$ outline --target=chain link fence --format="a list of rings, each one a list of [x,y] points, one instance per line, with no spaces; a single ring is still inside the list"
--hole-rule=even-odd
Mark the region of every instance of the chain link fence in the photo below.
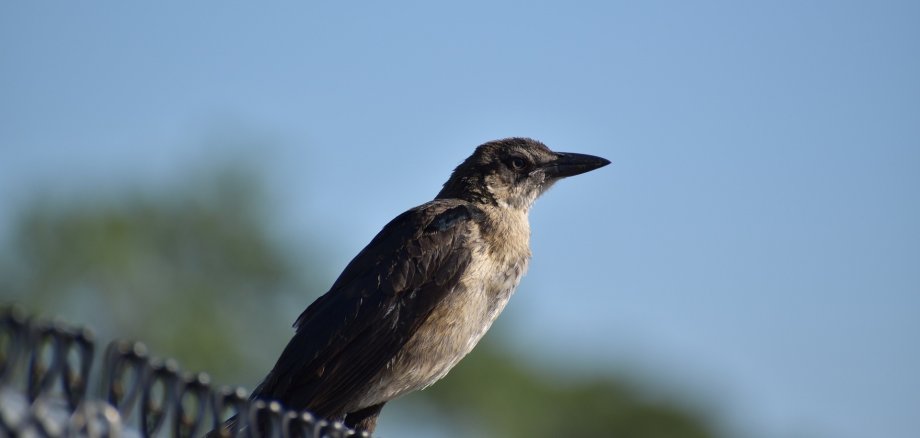
[[[221,436],[329,438],[370,436],[346,428],[343,424],[316,418],[306,412],[287,411],[277,402],[249,401],[247,391],[241,388],[213,387],[207,374],[182,372],[174,361],[151,358],[143,344],[118,341],[110,342],[97,359],[97,345],[90,330],[31,318],[15,307],[0,308],[0,437],[198,437],[219,426],[228,418],[235,415],[238,427],[233,431],[221,430]]]

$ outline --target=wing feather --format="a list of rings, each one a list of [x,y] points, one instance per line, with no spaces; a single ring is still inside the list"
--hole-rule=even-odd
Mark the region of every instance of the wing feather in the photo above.
[[[346,414],[344,407],[358,397],[367,384],[395,355],[437,304],[456,284],[470,261],[471,253],[466,241],[475,226],[475,218],[481,214],[477,208],[459,200],[444,199],[430,202],[405,212],[390,222],[347,266],[328,292],[311,304],[295,322],[296,332],[273,369],[254,393],[254,397],[279,400],[290,408],[308,409],[321,416],[333,418]]]

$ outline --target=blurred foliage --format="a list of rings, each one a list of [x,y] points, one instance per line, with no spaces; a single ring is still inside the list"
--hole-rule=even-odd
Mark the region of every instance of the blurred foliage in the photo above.
[[[220,379],[239,379],[254,372],[264,372],[266,361],[251,357],[243,340],[251,329],[284,338],[290,329],[279,323],[277,331],[266,333],[263,326],[278,295],[295,283],[291,262],[269,233],[261,212],[263,197],[255,180],[243,170],[230,168],[213,174],[209,181],[191,182],[163,193],[133,192],[107,197],[60,201],[41,200],[29,206],[18,216],[11,234],[11,252],[1,270],[5,293],[19,292],[11,297],[32,311],[62,316],[71,320],[86,322],[108,335],[145,341],[156,354],[177,357],[187,370],[207,370]]]
[[[488,340],[482,343],[441,381],[418,394],[441,406],[456,422],[471,417],[481,419],[490,435],[498,437],[593,437],[612,436],[636,438],[703,438],[716,436],[703,416],[684,406],[648,399],[626,381],[612,376],[567,376],[563,379],[555,378],[551,374],[533,369],[502,353],[502,347]]]
[[[116,196],[37,202],[26,207],[16,219],[11,234],[11,244],[0,265],[0,301],[18,301],[32,312],[58,315],[118,337],[145,341],[156,355],[177,357],[185,369],[209,371],[219,382],[253,384],[266,372],[291,333],[288,320],[278,321],[279,308],[294,300],[302,308],[310,298],[302,291],[322,292],[327,285],[318,284],[309,268],[323,267],[319,249],[303,259],[291,256],[272,234],[257,179],[234,169],[161,193],[130,193]],[[488,343],[480,346],[440,383],[410,398],[406,407],[419,400],[437,407],[446,425],[470,422],[483,434],[502,437],[599,436],[697,438],[714,436],[701,416],[682,407],[645,400],[635,388],[611,376],[554,378],[551,373],[539,372],[498,353],[501,349]]]

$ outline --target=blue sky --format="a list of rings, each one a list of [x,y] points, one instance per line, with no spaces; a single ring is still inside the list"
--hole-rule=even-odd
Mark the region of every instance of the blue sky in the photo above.
[[[614,162],[607,168],[560,183],[532,211],[534,260],[520,290],[499,322],[520,353],[590,368],[630,366],[712,400],[733,428],[746,436],[910,437],[920,428],[920,186],[920,2],[474,2],[446,5],[412,2],[254,5],[228,2],[162,2],[144,6],[119,2],[3,2],[0,15],[0,203],[12,206],[46,190],[67,196],[131,185],[169,184],[207,163],[244,155],[265,170],[281,228],[295,236],[320,228],[339,249],[330,265],[342,267],[393,215],[433,197],[453,167],[480,142],[513,135],[532,136],[558,150],[599,154]]]

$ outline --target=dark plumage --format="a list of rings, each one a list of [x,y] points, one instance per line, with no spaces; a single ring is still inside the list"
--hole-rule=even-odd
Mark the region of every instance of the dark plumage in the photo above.
[[[527,213],[534,200],[556,180],[605,166],[609,161],[587,155],[554,153],[536,140],[513,138],[482,144],[470,157],[459,165],[436,198],[396,217],[349,263],[327,293],[308,306],[295,323],[296,332],[269,374],[254,392],[252,397],[277,400],[290,408],[308,410],[321,417],[344,421],[350,426],[372,432],[380,410],[386,402],[408,392],[425,388],[439,379],[473,348],[501,311],[526,270],[530,255]]]
[[[296,334],[269,375],[255,391],[258,396],[278,400],[288,406],[309,406],[310,410],[321,417],[334,418],[366,406],[355,405],[356,394],[380,371],[427,317],[435,306],[457,281],[470,262],[470,248],[464,246],[464,234],[469,232],[471,218],[483,213],[459,200],[435,200],[403,213],[389,223],[348,265],[329,291],[308,307],[295,323]]]

